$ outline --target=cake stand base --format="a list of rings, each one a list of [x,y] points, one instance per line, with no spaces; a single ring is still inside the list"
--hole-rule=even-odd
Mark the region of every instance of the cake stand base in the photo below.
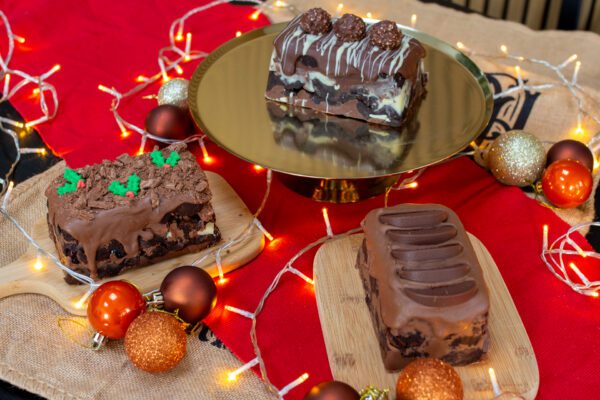
[[[315,201],[337,203],[352,203],[367,199],[384,193],[387,189],[395,184],[399,179],[401,175],[393,175],[373,178],[353,179],[324,179],[303,177],[281,173],[276,173],[276,175],[283,184],[295,192],[303,196],[311,198]]]

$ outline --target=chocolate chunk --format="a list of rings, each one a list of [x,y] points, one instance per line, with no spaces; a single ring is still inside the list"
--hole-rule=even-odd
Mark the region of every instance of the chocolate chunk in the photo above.
[[[402,34],[394,21],[384,20],[374,24],[369,33],[371,44],[385,50],[393,50],[399,48],[401,42]]]
[[[331,17],[329,13],[321,8],[312,8],[305,12],[302,16],[300,20],[300,25],[303,31],[307,33],[317,35],[321,34],[325,34],[331,31],[332,27]]]
[[[353,42],[361,40],[366,36],[366,25],[363,20],[359,17],[355,15],[346,13],[333,24],[333,29],[337,37],[344,42]]]

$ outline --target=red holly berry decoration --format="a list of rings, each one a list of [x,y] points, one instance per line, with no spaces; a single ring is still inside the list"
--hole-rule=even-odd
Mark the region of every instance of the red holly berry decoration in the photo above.
[[[553,162],[545,171],[542,178],[542,189],[544,194],[548,201],[557,207],[564,208],[571,208],[576,207],[584,203],[589,197],[592,191],[593,181],[591,173],[584,165],[577,161],[566,159]]]
[[[90,323],[95,330],[99,333],[110,339],[120,339],[124,337],[127,330],[132,321],[145,310],[146,303],[143,297],[137,288],[133,285],[125,281],[119,280],[103,283],[92,295],[88,303],[87,314]]]

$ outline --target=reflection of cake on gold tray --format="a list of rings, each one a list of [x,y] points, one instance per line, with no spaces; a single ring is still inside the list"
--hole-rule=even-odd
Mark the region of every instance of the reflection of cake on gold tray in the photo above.
[[[369,171],[376,171],[393,168],[396,164],[400,163],[407,154],[415,134],[417,121],[411,122],[405,131],[401,131],[397,128],[366,123],[355,119],[332,116],[323,114],[308,108],[295,107],[275,102],[267,102],[267,109],[272,122],[275,140],[280,146],[296,150],[341,166]]]

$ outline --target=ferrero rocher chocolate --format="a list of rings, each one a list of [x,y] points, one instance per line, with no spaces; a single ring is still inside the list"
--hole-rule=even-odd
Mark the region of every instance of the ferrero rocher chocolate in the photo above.
[[[305,33],[316,35],[325,34],[332,30],[332,26],[331,17],[329,13],[321,8],[312,8],[307,11],[301,16],[300,21],[300,26]]]
[[[337,37],[344,42],[355,42],[363,39],[366,35],[366,25],[362,18],[352,14],[345,14],[336,21],[333,26],[333,29]]]
[[[371,44],[385,50],[394,50],[400,48],[402,34],[395,23],[393,21],[386,20],[375,23],[369,33]]]

